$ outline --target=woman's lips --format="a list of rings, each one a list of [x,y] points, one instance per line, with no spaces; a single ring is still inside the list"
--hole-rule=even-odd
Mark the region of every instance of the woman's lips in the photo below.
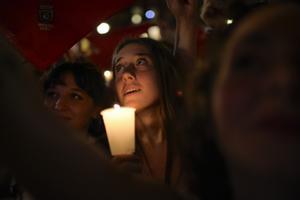
[[[125,96],[133,94],[141,91],[141,89],[134,87],[127,87],[125,88],[124,88],[123,92],[123,96]]]

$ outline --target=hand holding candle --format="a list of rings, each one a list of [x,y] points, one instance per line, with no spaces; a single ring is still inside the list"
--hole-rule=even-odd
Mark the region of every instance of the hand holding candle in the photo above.
[[[114,108],[105,109],[100,113],[103,117],[104,122],[107,135],[111,153],[113,155],[128,155],[134,153],[135,149],[135,109],[128,107],[121,107],[115,104]]]

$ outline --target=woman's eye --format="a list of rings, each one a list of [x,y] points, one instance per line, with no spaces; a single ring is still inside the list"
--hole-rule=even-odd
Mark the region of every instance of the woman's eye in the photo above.
[[[136,65],[141,65],[146,64],[146,59],[142,58],[139,58],[138,60],[137,58]]]
[[[115,65],[114,69],[116,73],[118,73],[125,67],[123,65],[119,64],[117,65]]]
[[[72,99],[78,100],[82,100],[83,98],[81,95],[74,93],[71,94]]]
[[[49,99],[57,99],[59,95],[58,94],[57,92],[53,91],[47,91],[46,94],[46,98]]]
[[[139,58],[136,62],[136,65],[135,66],[138,71],[145,71],[149,69],[149,64],[147,60],[148,59],[143,58]]]

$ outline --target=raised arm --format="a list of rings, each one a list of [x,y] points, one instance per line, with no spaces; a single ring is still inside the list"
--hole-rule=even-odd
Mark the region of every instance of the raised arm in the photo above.
[[[173,14],[176,20],[176,31],[177,37],[175,43],[178,43],[178,49],[185,52],[184,53],[190,58],[195,58],[197,54],[197,22],[198,16],[197,10],[198,6],[197,4],[197,0],[166,0],[168,6],[170,10]]]
[[[183,85],[186,85],[189,79],[190,73],[194,71],[196,65],[197,57],[197,43],[198,45],[197,38],[198,34],[197,21],[198,17],[197,8],[197,0],[166,0],[167,3],[170,10],[173,14],[176,20],[176,29],[173,53],[176,57],[180,74],[183,81]]]

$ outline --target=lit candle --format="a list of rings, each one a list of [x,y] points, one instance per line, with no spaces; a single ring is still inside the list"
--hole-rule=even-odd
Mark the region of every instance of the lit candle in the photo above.
[[[115,105],[114,108],[109,108],[102,111],[101,112],[104,122],[110,148],[111,154],[114,155],[126,155],[134,153],[135,149],[135,109],[130,107],[120,107],[119,105]]]

